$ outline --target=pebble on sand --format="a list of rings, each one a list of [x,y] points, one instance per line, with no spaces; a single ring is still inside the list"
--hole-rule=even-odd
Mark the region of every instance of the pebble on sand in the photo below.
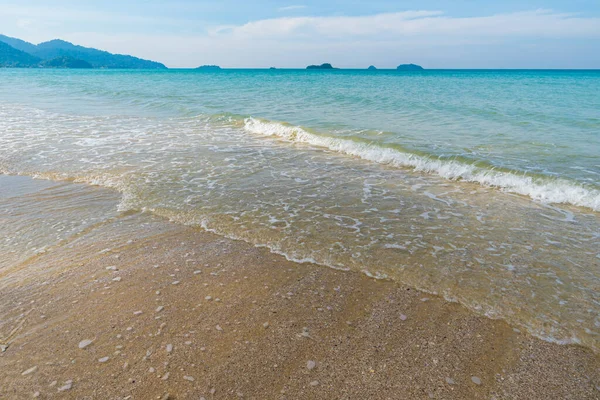
[[[172,285],[177,285],[181,282],[179,281],[174,281],[173,280]]]
[[[477,385],[481,385],[481,380],[480,378],[476,376],[472,376],[471,379],[473,383]]]
[[[195,379],[193,377],[189,376],[185,376],[182,378],[191,382],[193,382]]]
[[[201,270],[198,270],[194,271],[194,274],[197,275],[201,273]]]
[[[319,381],[315,381],[317,380],[310,382],[310,385],[314,387],[319,385]]]
[[[205,299],[207,301],[211,301],[212,300],[212,296],[206,296]]]
[[[168,373],[167,371],[161,378],[161,380],[165,381],[168,380],[168,379],[170,375],[169,371]]]
[[[222,327],[220,325],[216,325],[216,330],[219,331],[223,331]]]
[[[58,391],[66,391],[71,389],[73,381],[71,380],[67,380],[64,385],[58,388]]]
[[[160,306],[158,307],[157,307],[155,311],[157,312],[161,312],[164,308],[164,306]]]
[[[34,373],[38,368],[37,366],[34,366],[22,372],[22,376],[25,376]]]
[[[116,282],[119,282],[123,279],[120,277],[116,277],[112,279],[112,280]]]
[[[407,318],[407,316],[403,314],[401,314],[399,318],[401,319],[399,320],[405,321]]]
[[[103,363],[107,362],[109,359],[109,357],[107,356],[105,357],[101,357],[103,358],[98,359],[98,362]]]
[[[84,340],[80,341],[78,346],[80,349],[84,349],[91,344],[94,341],[87,339]]]
[[[171,353],[173,350],[173,346],[172,344],[168,344],[167,343],[166,348],[167,353]]]
[[[142,314],[143,313],[140,309],[140,311],[135,311],[133,314],[137,316]]]
[[[446,383],[451,384],[449,385],[454,385],[455,383],[455,382],[452,378],[448,377],[445,378]]]
[[[314,369],[316,366],[316,362],[312,360],[309,360],[307,363],[307,369],[310,370]]]
[[[263,326],[265,329],[269,327],[269,322],[265,322],[264,324],[263,322]]]

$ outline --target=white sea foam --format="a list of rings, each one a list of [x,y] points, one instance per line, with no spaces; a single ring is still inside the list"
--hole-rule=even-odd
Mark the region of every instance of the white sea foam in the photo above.
[[[591,209],[595,211],[600,211],[600,190],[584,187],[562,179],[543,179],[516,173],[480,167],[454,160],[444,160],[403,152],[396,149],[366,142],[362,142],[312,133],[298,127],[270,121],[266,121],[253,118],[245,118],[245,130],[251,133],[279,137],[285,140],[326,148],[333,151],[361,158],[365,160],[398,167],[409,167],[419,171],[438,175],[449,180],[459,180],[479,183],[483,185],[495,187],[511,192],[528,196],[533,199],[545,203],[566,203]]]

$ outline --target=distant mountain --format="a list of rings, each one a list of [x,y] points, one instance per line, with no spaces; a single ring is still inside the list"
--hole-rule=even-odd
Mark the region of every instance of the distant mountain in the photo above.
[[[0,35],[0,42],[26,54],[39,60],[35,66],[30,58],[30,64],[25,66],[76,68],[86,67],[84,63],[90,64],[93,68],[113,68],[136,69],[167,69],[163,64],[156,62],[142,59],[128,55],[114,54],[101,50],[75,45],[69,42],[57,39],[35,45],[18,39]],[[0,62],[0,66],[16,66],[14,61],[5,60],[4,62]],[[72,67],[64,65],[76,65]],[[74,64],[73,61],[79,61]]]
[[[197,67],[196,70],[200,70],[211,71],[221,70],[221,67],[217,65],[204,65]]]
[[[57,68],[87,69],[94,68],[91,64],[86,61],[77,59],[70,57],[65,56],[63,57],[59,57],[49,60],[44,61],[40,63],[40,67]]]
[[[163,64],[156,62],[142,59],[128,55],[114,54],[100,50],[76,45],[59,39],[56,39],[36,45],[38,49],[32,54],[43,59],[50,59],[60,57],[69,57],[86,61],[91,64],[94,68],[117,68],[140,69],[167,69]]]
[[[419,65],[413,64],[402,64],[397,67],[397,70],[406,71],[420,71],[425,69]]]
[[[41,59],[22,51],[15,48],[5,43],[0,41],[0,67],[35,67],[40,63]]]
[[[305,68],[307,69],[324,69],[328,70],[335,69],[330,63],[323,63],[325,64],[317,65],[310,65]]]
[[[10,37],[0,34],[0,42],[3,42],[20,51],[32,54],[36,51],[36,47],[34,44],[24,41],[20,39]]]
[[[378,69],[374,66],[372,65],[368,67],[367,70],[376,70]]]

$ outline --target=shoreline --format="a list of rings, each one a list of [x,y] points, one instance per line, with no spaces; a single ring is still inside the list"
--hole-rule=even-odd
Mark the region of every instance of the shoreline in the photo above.
[[[0,341],[8,347],[0,355],[0,398],[102,398],[226,399],[231,398],[282,399],[354,398],[555,399],[599,398],[600,358],[583,346],[553,344],[513,330],[505,321],[476,316],[462,306],[392,281],[372,279],[358,272],[336,270],[312,264],[297,264],[267,250],[136,211],[106,216],[106,218],[42,252],[0,270]],[[33,191],[3,201],[2,206],[33,197],[35,206],[63,217],[60,197],[48,195],[47,184]],[[83,201],[106,193],[106,207],[119,199],[106,189],[69,183],[57,183],[61,193],[77,187],[71,195]],[[85,339],[93,341],[83,349],[79,348]]]

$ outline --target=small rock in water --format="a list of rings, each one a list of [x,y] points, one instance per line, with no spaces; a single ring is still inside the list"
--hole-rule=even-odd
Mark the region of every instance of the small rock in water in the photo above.
[[[155,311],[157,312],[161,312],[164,308],[164,306],[160,306],[158,307],[157,307]]]
[[[171,353],[173,350],[173,346],[172,344],[168,344],[167,343],[166,348],[167,353]]]
[[[477,385],[481,385],[481,380],[480,378],[476,376],[472,376],[471,379],[473,383]]]
[[[73,381],[71,380],[67,380],[64,385],[58,388],[58,391],[66,391],[71,389]]]
[[[182,378],[191,382],[193,382],[195,379],[193,377],[189,376],[185,376]]]
[[[109,357],[107,356],[105,357],[101,357],[103,358],[98,359],[98,362],[103,363],[107,362],[109,359]]]
[[[35,366],[28,369],[23,372],[22,371],[22,376],[25,376],[35,372],[38,368],[39,367]]]
[[[455,382],[452,378],[448,377],[445,378],[445,379],[448,384],[453,385],[455,384]]]
[[[400,317],[401,320],[404,321],[407,319],[407,316],[403,314],[401,314]]]
[[[310,382],[310,385],[314,387],[319,385],[319,381],[315,381],[317,380]]]
[[[309,360],[307,363],[307,369],[310,370],[314,369],[316,366],[316,362],[312,360]]]
[[[94,341],[87,339],[80,341],[78,346],[80,349],[84,349],[91,344]]]

